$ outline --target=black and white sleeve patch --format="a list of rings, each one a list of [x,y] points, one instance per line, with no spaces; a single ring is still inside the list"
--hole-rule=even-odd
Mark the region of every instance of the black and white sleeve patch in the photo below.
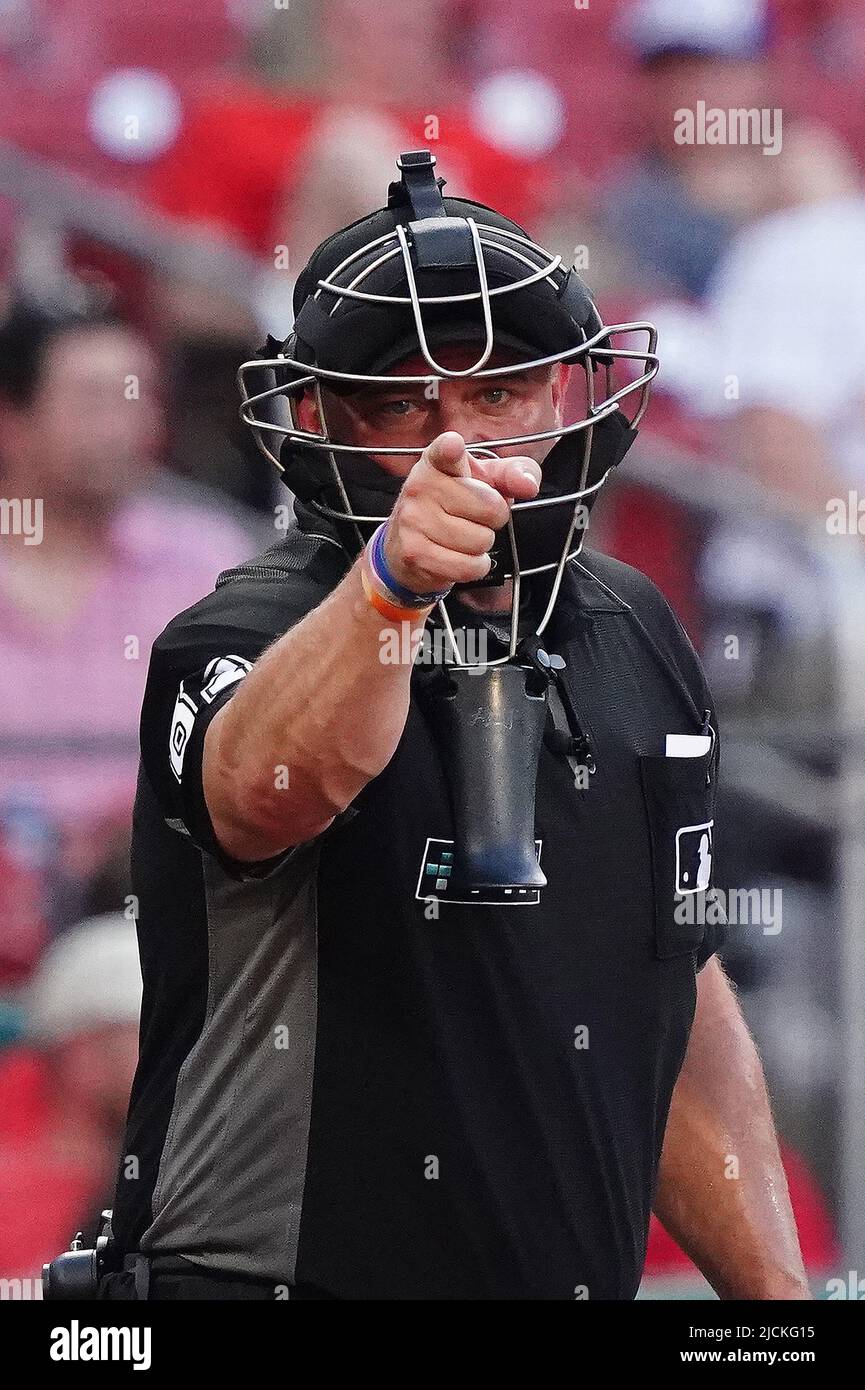
[[[199,707],[185,691],[182,681],[175,705],[171,725],[169,743],[169,759],[172,772],[177,781],[181,783],[185,755],[197,712]]]
[[[238,656],[232,655],[212,660],[205,669],[200,698],[207,704],[212,703],[213,699],[224,690],[240,681],[251,669],[252,663]]]
[[[181,682],[174,708],[169,737],[169,762],[173,775],[178,782],[182,782],[185,755],[195,724],[196,717],[202,708],[212,706],[217,697],[243,679],[252,667],[252,663],[244,658],[234,655],[213,659],[197,680]]]

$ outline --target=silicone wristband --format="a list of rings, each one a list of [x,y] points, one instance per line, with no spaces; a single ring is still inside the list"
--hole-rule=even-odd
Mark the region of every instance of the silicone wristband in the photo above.
[[[384,554],[384,540],[387,523],[382,523],[374,533],[367,547],[367,555],[372,573],[387,592],[400,605],[410,608],[421,608],[434,605],[448,594],[452,585],[441,590],[423,593],[413,591],[400,584],[390,572]]]
[[[417,623],[420,614],[423,610],[417,607],[403,607],[390,602],[376,587],[375,578],[369,571],[365,563],[361,567],[361,578],[365,594],[370,604],[379,614],[393,622],[402,622]]]

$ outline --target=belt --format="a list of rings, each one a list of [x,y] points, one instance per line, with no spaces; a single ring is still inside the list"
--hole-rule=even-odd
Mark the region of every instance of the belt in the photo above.
[[[163,1278],[182,1294],[184,1281],[188,1286],[188,1296],[206,1298],[208,1286],[215,1294],[218,1288],[225,1292],[230,1289],[236,1298],[241,1299],[257,1293],[272,1301],[277,1280],[257,1278],[244,1273],[209,1269],[178,1255],[159,1255],[147,1256],[139,1251],[123,1256],[121,1277],[137,1301],[152,1300]],[[290,1300],[331,1299],[335,1296],[309,1284],[294,1284],[290,1286],[286,1283]]]

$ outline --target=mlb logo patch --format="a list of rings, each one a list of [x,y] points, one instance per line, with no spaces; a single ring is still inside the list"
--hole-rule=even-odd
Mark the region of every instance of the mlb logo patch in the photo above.
[[[702,891],[710,886],[712,871],[712,841],[713,821],[680,828],[676,834],[676,893],[680,895],[690,894]]]

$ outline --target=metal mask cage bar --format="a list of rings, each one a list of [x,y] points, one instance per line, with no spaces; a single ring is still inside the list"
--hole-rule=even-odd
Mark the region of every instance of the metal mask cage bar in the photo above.
[[[609,468],[598,482],[590,488],[586,486],[593,441],[595,414],[593,372],[587,371],[587,407],[590,422],[585,430],[582,461],[578,489],[576,493],[548,500],[563,505],[573,497],[574,507],[569,529],[557,563],[549,597],[543,613],[534,630],[534,637],[541,637],[549,622],[560,590],[566,564],[581,553],[587,531],[587,524],[580,527],[580,538],[575,550],[571,551],[571,544],[583,501],[586,496],[599,490],[609,473]],[[517,506],[529,506],[538,504],[525,503],[511,505],[507,525],[512,567],[512,577],[508,649],[507,656],[486,662],[470,663],[479,666],[503,664],[515,656],[519,641],[519,620],[522,579],[549,570],[547,565],[525,570],[520,564],[519,549],[515,533],[513,514]],[[447,599],[442,599],[436,606],[449,642],[455,665],[469,665],[463,658],[447,608]],[[491,447],[486,451],[495,456]]]
[[[284,354],[275,357],[251,359],[239,366],[238,382],[242,400],[240,416],[253,432],[260,450],[279,471],[284,471],[278,455],[268,448],[262,435],[275,434],[307,447],[350,455],[418,455],[422,450],[409,446],[377,445],[361,446],[344,444],[328,439],[327,434],[303,430],[296,425],[292,408],[291,422],[277,422],[254,415],[255,406],[282,397],[293,407],[294,397],[308,388],[316,389],[330,381],[349,383],[361,387],[376,385],[419,385],[449,379],[440,373],[411,375],[347,373],[319,367]],[[477,447],[498,448],[558,437],[584,429],[613,412],[621,401],[639,391],[637,407],[629,422],[636,429],[647,407],[650,383],[658,372],[657,331],[649,322],[635,322],[606,326],[584,343],[544,357],[476,371],[470,375],[483,381],[552,365],[597,358],[605,370],[606,394],[589,418],[549,431],[477,442]],[[292,381],[251,392],[247,380],[259,371],[281,372],[287,369],[296,374]],[[613,391],[613,370],[615,361],[641,361],[647,365],[640,375]],[[646,351],[613,347],[609,341],[616,334],[647,334]],[[581,361],[588,379],[593,372]]]
[[[495,296],[518,291],[545,278],[557,289],[551,274],[561,266],[561,256],[549,257],[547,253],[526,238],[512,237],[548,260],[547,264],[539,267],[520,251],[491,237],[482,238],[477,223],[471,217],[464,220],[470,232],[478,277],[479,290],[458,295],[419,296],[406,230],[401,224],[395,230],[398,246],[386,252],[361,270],[347,287],[333,282],[357,257],[368,253],[369,245],[344,260],[327,279],[319,280],[315,297],[319,298],[324,291],[336,295],[336,301],[330,312],[332,317],[346,296],[364,302],[411,306],[420,348],[428,363],[442,376],[467,377],[482,369],[494,348],[494,332],[491,314],[491,300]],[[456,370],[444,368],[433,358],[426,335],[422,306],[475,302],[479,300],[482,306],[485,337],[484,347],[476,362],[467,368]],[[409,296],[376,294],[359,290],[357,286],[383,264],[401,253]],[[531,275],[491,290],[488,284],[483,246],[502,252],[532,268]],[[389,234],[381,239],[382,244],[393,239]]]
[[[562,267],[562,256],[551,254],[528,238],[508,230],[478,223],[467,217],[466,222],[471,231],[479,273],[479,290],[457,295],[433,296],[418,296],[404,227],[400,226],[393,232],[371,241],[348,256],[325,278],[318,280],[314,298],[320,299],[322,292],[332,293],[336,299],[330,314],[337,310],[343,299],[347,297],[366,302],[405,306],[417,301],[421,305],[434,305],[444,303],[466,303],[517,291],[546,278],[558,290],[551,274]],[[378,294],[357,290],[357,285],[381,265],[402,254],[410,291],[408,296]],[[482,245],[505,252],[533,269],[533,273],[519,281],[489,289],[486,279],[486,269],[480,249]],[[334,279],[357,260],[376,247],[396,240],[397,244],[366,267],[346,286],[336,284]],[[515,242],[546,260],[547,264],[539,267],[515,247],[501,244],[492,237],[504,238]],[[484,230],[494,236],[482,237]]]

